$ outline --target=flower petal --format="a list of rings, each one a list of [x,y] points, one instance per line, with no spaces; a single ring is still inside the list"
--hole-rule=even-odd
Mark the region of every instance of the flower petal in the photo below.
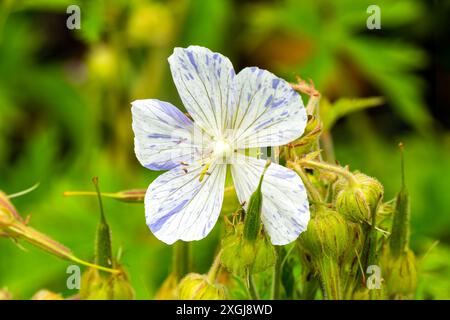
[[[306,230],[308,222],[310,218],[309,205],[306,192],[302,181],[298,175],[293,171],[277,164],[272,163],[269,167],[264,177],[261,190],[263,195],[261,218],[265,228],[271,239],[271,242],[275,245],[285,245],[297,239],[300,233]],[[235,163],[231,166],[231,170],[236,191],[238,198],[241,203],[246,202],[247,206],[251,195],[256,189],[265,165],[265,161],[251,157],[246,157],[239,153]]]
[[[181,167],[177,167],[161,175],[151,183],[147,191],[145,199],[146,221],[150,229],[156,237],[167,244],[171,244],[180,239],[186,241],[199,240],[204,238],[211,231],[217,220],[221,210],[223,200],[226,172],[226,165],[220,165],[212,164],[209,170],[211,174],[205,175],[201,183],[199,177],[204,167],[199,165],[186,168],[187,174]]]
[[[233,88],[233,81],[235,74],[232,64],[228,58],[218,53],[215,53],[206,48],[197,46],[191,46],[185,49],[183,48],[175,48],[173,54],[168,58],[174,81],[180,96],[187,110],[198,125],[211,135],[218,137],[228,128],[231,117],[230,111],[234,102],[235,94]]]
[[[234,136],[236,145],[240,148],[249,148],[258,147],[277,146],[289,143],[300,136],[303,132],[307,121],[306,111],[300,96],[286,81],[265,70],[254,67],[244,69],[235,77],[237,97],[237,104],[232,123],[235,130]]]
[[[132,103],[133,130],[135,134],[135,152],[138,159],[143,166],[153,170],[168,170],[178,166],[182,162],[192,163],[196,159],[200,157],[201,146],[197,145],[193,143],[194,131],[195,127],[193,123],[190,119],[174,106],[169,103],[154,99],[147,100],[137,100]]]

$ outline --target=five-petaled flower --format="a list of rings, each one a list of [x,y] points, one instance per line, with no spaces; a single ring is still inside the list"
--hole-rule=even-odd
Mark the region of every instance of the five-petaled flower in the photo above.
[[[219,216],[222,206],[227,171],[229,167],[240,203],[246,203],[256,188],[266,161],[245,154],[246,149],[284,145],[301,136],[305,128],[307,117],[300,95],[292,89],[288,83],[269,72],[255,67],[245,68],[236,75],[229,58],[199,46],[191,46],[187,48],[175,48],[174,53],[168,58],[174,81],[182,101],[193,121],[170,103],[154,99],[133,101],[132,106],[133,123],[136,156],[143,166],[152,170],[170,170],[161,175],[150,184],[145,197],[145,208],[147,224],[156,237],[170,245],[179,239],[189,241],[203,239],[211,231]],[[261,219],[273,245],[284,245],[294,241],[307,226],[310,217],[308,200],[303,183],[295,171],[273,163],[268,169],[262,184],[263,203]]]

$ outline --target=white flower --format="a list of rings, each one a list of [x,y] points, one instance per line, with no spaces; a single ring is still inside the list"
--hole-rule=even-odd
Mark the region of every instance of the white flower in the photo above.
[[[232,65],[228,58],[200,46],[191,46],[187,48],[175,48],[174,53],[168,58],[174,81],[184,105],[194,122],[170,103],[153,99],[133,101],[132,105],[133,125],[136,156],[142,165],[152,170],[170,170],[161,175],[150,184],[145,197],[146,222],[156,237],[170,245],[179,239],[189,241],[203,239],[211,231],[219,216],[222,206],[227,168],[230,168],[237,195],[241,203],[247,202],[256,188],[265,164],[264,160],[246,156],[243,149],[284,145],[302,135],[306,124],[306,112],[299,94],[293,90],[287,82],[264,70],[254,67],[244,69],[236,75]],[[307,226],[310,217],[308,200],[303,183],[295,172],[277,164],[271,164],[262,183],[263,201],[262,222],[274,245],[284,245],[294,241]]]

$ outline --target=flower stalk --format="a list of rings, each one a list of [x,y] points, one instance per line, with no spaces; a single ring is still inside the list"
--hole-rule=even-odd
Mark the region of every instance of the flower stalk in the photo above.
[[[20,216],[15,208],[4,193],[0,192],[0,236],[10,238],[14,240],[20,239],[24,240],[34,246],[44,250],[62,259],[71,261],[75,263],[94,268],[109,273],[119,273],[120,271],[115,269],[96,264],[93,264],[76,257],[71,250],[43,233],[27,225],[25,220]]]
[[[298,161],[302,166],[306,167],[310,167],[328,171],[339,175],[347,179],[349,182],[351,186],[356,186],[357,182],[355,176],[348,170],[341,167],[325,163],[312,160],[301,159]]]
[[[104,192],[100,196],[113,199],[124,202],[128,202],[143,203],[145,198],[146,190],[144,189],[132,189],[130,190],[126,190],[112,193]],[[65,196],[97,196],[97,192],[85,191],[67,191],[62,194]]]
[[[173,264],[172,268],[177,280],[181,280],[190,270],[190,262],[189,243],[181,240],[180,240],[175,243],[173,250]]]
[[[275,264],[273,270],[272,289],[271,294],[271,298],[272,300],[276,300],[280,299],[281,283],[281,273],[282,263],[280,253],[281,255],[281,249],[279,246],[275,246]]]
[[[98,177],[94,177],[92,180],[95,187],[98,199],[100,212],[100,219],[98,224],[96,233],[95,254],[95,263],[102,266],[110,268],[114,266],[114,262],[112,254],[111,235],[111,231],[105,217],[102,201],[101,195],[98,182]]]

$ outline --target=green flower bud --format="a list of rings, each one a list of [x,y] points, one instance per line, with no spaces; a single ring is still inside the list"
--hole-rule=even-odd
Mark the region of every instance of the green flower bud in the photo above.
[[[224,267],[233,274],[243,277],[245,276],[247,270],[249,270],[252,274],[264,271],[274,265],[276,255],[273,246],[264,234],[260,234],[255,242],[251,242],[243,238],[243,231],[244,227],[242,223],[239,223],[236,227],[234,231],[223,238],[222,245],[223,250],[221,256],[221,261]]]
[[[173,271],[165,280],[159,289],[155,296],[156,301],[157,300],[173,300],[177,298],[177,287],[178,285],[177,276]]]
[[[348,226],[346,220],[337,212],[324,206],[318,206],[309,223],[306,231],[301,234],[299,238],[299,243],[304,250],[312,257],[312,260],[317,260],[319,257],[326,256],[337,261],[348,249],[350,240],[348,232]]]
[[[313,214],[306,231],[300,235],[298,242],[303,251],[304,259],[311,270],[318,273],[322,286],[322,291],[325,299],[336,299],[338,300],[343,298],[343,290],[340,277],[341,260],[351,244],[346,220],[337,212],[324,206],[318,206]]]
[[[348,246],[344,253],[342,257],[342,262],[348,266],[354,266],[358,264],[358,258],[356,252],[360,253],[363,249],[365,237],[363,233],[363,230],[360,224],[349,221],[347,221],[348,235]]]
[[[360,173],[357,173],[352,176],[355,178],[352,182],[345,178],[341,178],[337,180],[334,186],[335,204],[337,211],[352,221],[359,222],[363,221],[371,223],[372,217],[372,211],[375,210],[378,203],[384,192],[383,187],[376,179]]]
[[[263,198],[261,188],[265,173],[272,161],[268,160],[260,178],[258,185],[256,189],[253,193],[250,198],[245,217],[243,235],[244,239],[252,243],[258,238],[262,227],[261,220],[261,216],[262,204]]]
[[[413,296],[417,287],[417,267],[415,255],[412,250],[408,249],[399,256],[397,258],[391,254],[389,246],[387,244],[384,248],[381,260],[382,268],[387,289],[390,298],[397,299],[411,299]]]
[[[180,283],[178,287],[178,298],[181,300],[221,300],[226,299],[226,295],[225,288],[221,285],[213,283],[209,280],[207,276],[194,273],[190,273],[183,278]]]
[[[134,299],[134,291],[124,271],[114,274],[103,275],[99,270],[90,267],[82,276],[81,281],[80,294],[80,298],[84,300],[130,300]]]

